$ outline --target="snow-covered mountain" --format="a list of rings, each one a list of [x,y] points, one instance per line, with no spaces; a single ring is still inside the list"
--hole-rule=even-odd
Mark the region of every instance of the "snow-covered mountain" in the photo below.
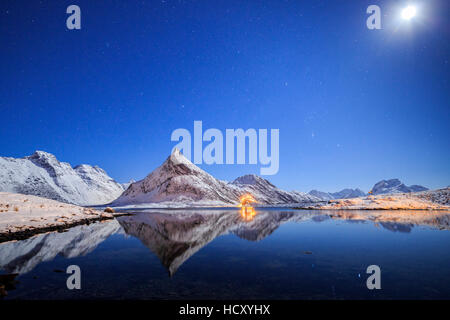
[[[287,192],[279,189],[263,178],[253,175],[248,175],[241,177],[230,183],[218,180],[195,165],[182,155],[176,148],[163,164],[142,180],[131,184],[121,197],[112,203],[113,206],[119,206],[141,204],[157,203],[163,206],[172,204],[201,205],[234,205],[238,203],[239,197],[245,193],[251,193],[260,204],[279,204],[296,203],[308,201],[320,201],[317,198],[300,192]]]
[[[401,193],[417,192],[429,190],[427,188],[419,185],[415,185],[407,186],[398,179],[391,179],[389,180],[382,180],[376,183],[371,190],[374,195],[380,194]]]
[[[132,183],[137,182],[133,179],[130,179],[130,181],[125,183],[121,183],[121,185],[123,189],[124,190],[128,189],[128,188]]]
[[[58,161],[56,157],[49,153],[41,151],[36,151],[33,155],[22,158],[18,158],[0,157],[0,191],[33,195],[39,196],[63,202],[81,205],[98,205],[108,203],[120,196],[124,192],[124,187],[108,176],[106,172],[97,166],[84,165],[79,165],[74,168],[68,163]]]
[[[407,186],[398,179],[392,179],[388,180],[382,180],[375,184],[371,191],[373,195],[381,194],[396,193],[404,193],[425,191],[429,189],[419,185],[415,185]],[[308,194],[319,198],[324,201],[336,199],[348,199],[353,198],[362,197],[366,195],[363,191],[357,188],[353,189],[348,188],[340,191],[332,193],[315,190],[311,190]]]
[[[338,192],[332,193],[335,199],[339,199],[354,198],[364,196],[367,194],[363,192],[363,191],[357,188],[355,189],[351,189],[347,188]]]
[[[316,197],[322,200],[326,201],[334,199],[334,198],[331,194],[331,193],[319,191],[317,190],[311,190],[308,194]]]
[[[317,190],[311,190],[308,194],[316,197],[321,199],[322,200],[326,201],[334,199],[343,199],[354,198],[364,196],[366,195],[363,191],[357,188],[355,189],[346,188],[338,192],[331,193],[319,191]]]
[[[123,205],[149,203],[186,203],[201,202],[211,204],[234,204],[239,197],[238,193],[223,182],[216,179],[212,176],[199,168],[192,163],[179,152],[176,148],[173,153],[169,156],[163,164],[152,172],[144,179],[131,184],[128,188],[112,205],[118,206]]]
[[[317,197],[296,191],[292,191],[290,192],[279,189],[267,180],[255,175],[245,175],[236,179],[232,182],[227,184],[242,193],[249,193],[261,204],[285,204],[290,203],[313,202],[320,201]]]

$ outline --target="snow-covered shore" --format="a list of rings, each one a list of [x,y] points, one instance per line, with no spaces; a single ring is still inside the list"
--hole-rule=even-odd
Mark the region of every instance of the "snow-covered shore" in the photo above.
[[[89,208],[85,208],[48,199],[35,196],[18,194],[12,193],[0,192],[0,242],[16,239],[23,239],[35,234],[50,231],[56,231],[65,229],[74,226],[100,220],[111,219],[117,214],[103,212]]]
[[[74,226],[101,220],[112,219],[122,213],[108,213],[97,210],[64,203],[35,196],[19,194],[0,192],[0,242],[17,239],[24,239],[38,233],[54,231],[61,231]],[[450,211],[450,188],[412,193],[395,194],[368,196],[356,198],[331,200],[327,202],[298,204],[297,209],[342,210],[445,210]],[[181,203],[173,203],[167,208],[186,208],[203,207],[182,201]],[[122,210],[152,207],[147,204],[141,204],[132,206],[122,206]],[[156,207],[161,207],[161,203],[152,205]]]
[[[356,198],[331,200],[326,203],[314,204],[310,206],[298,207],[302,209],[341,210],[450,210],[450,187],[442,189],[411,193],[402,193],[392,194],[372,195]]]

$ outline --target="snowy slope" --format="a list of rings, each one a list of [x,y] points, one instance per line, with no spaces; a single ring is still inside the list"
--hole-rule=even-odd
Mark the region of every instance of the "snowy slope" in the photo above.
[[[418,185],[407,186],[404,184],[398,179],[391,179],[389,180],[382,180],[375,184],[371,190],[373,195],[382,194],[401,193],[416,192],[424,191],[428,190],[428,188]]]
[[[43,229],[56,229],[59,227],[64,228],[72,226],[79,223],[85,223],[92,221],[108,219],[112,219],[118,213],[109,213],[98,211],[93,209],[65,203],[37,196],[4,192],[0,192],[0,242],[8,239],[16,233],[27,231],[28,235],[36,233]]]
[[[290,203],[313,202],[320,201],[317,197],[296,191],[289,192],[279,189],[267,180],[255,175],[245,175],[235,179],[232,183],[228,184],[240,192],[252,194],[259,204],[285,204]]]
[[[317,190],[311,190],[308,194],[319,198],[320,199],[326,201],[334,199],[334,198],[331,194],[331,193],[319,191]]]
[[[214,204],[236,204],[239,198],[239,194],[233,189],[229,187],[223,182],[215,178],[199,168],[192,163],[181,154],[176,148],[174,151],[161,166],[152,172],[144,179],[131,184],[128,188],[112,205],[117,206],[133,204],[152,203],[184,203],[188,204],[199,202]]]
[[[195,165],[183,156],[178,150],[174,150],[164,163],[142,180],[131,184],[121,197],[112,203],[113,206],[120,206],[157,203],[162,206],[183,205],[237,205],[240,196],[246,193],[251,193],[260,204],[281,204],[319,201],[318,198],[299,192],[288,192],[279,189],[263,178],[253,175],[248,175],[238,178],[230,183],[218,180]]]
[[[354,198],[364,196],[366,195],[363,191],[357,188],[355,189],[346,188],[338,192],[331,193],[327,192],[324,192],[316,190],[311,190],[308,194],[319,198],[322,200],[326,201],[334,199],[341,199]]]
[[[19,193],[39,196],[63,202],[81,205],[96,205],[108,203],[120,196],[124,190],[123,186],[115,181],[102,169],[96,166],[84,165],[80,165],[74,168],[68,163],[58,161],[56,157],[49,153],[41,151],[36,151],[33,155],[18,159],[5,157],[0,157],[0,191],[5,192]]]
[[[334,210],[446,210],[446,211],[450,210],[450,188],[446,188],[436,190],[416,192],[399,193],[372,195],[362,197],[347,199],[341,199],[331,200],[326,203],[317,203],[312,205],[300,206],[298,208],[307,209],[318,209],[325,210],[329,209]]]
[[[371,190],[373,195],[383,194],[400,193],[417,192],[429,190],[424,187],[419,185],[415,185],[407,186],[398,179],[391,179],[389,180],[382,180],[376,183]],[[308,194],[319,198],[325,201],[336,199],[347,199],[361,197],[367,195],[361,190],[357,188],[355,189],[344,189],[338,192],[331,193],[315,190],[311,190]]]

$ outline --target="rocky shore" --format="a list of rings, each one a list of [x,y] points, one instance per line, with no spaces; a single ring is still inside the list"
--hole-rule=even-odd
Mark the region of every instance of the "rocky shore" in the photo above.
[[[379,195],[370,195],[362,197],[347,199],[338,199],[304,206],[300,206],[295,209],[331,210],[450,210],[450,188],[445,188],[436,190],[408,193],[385,194]]]
[[[36,234],[55,231],[62,232],[71,227],[84,224],[88,224],[97,221],[112,219],[116,216],[125,215],[121,213],[116,213],[112,210],[105,210],[109,212],[104,212],[97,210],[64,203],[35,196],[10,193],[0,192],[0,243],[5,241],[26,239]]]

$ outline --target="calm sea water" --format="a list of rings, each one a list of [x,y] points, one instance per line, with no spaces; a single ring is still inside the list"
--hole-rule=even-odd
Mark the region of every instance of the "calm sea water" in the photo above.
[[[3,299],[450,299],[450,214],[439,212],[376,211],[302,211],[279,209],[257,209],[254,214],[244,215],[238,210],[146,210],[110,221],[72,228],[66,232],[44,234],[25,240],[0,244],[0,275],[19,273],[14,282],[6,286],[8,295]],[[78,265],[81,269],[81,290],[68,290],[66,286],[68,265]],[[370,265],[378,265],[381,269],[381,290],[368,290],[366,268]]]

